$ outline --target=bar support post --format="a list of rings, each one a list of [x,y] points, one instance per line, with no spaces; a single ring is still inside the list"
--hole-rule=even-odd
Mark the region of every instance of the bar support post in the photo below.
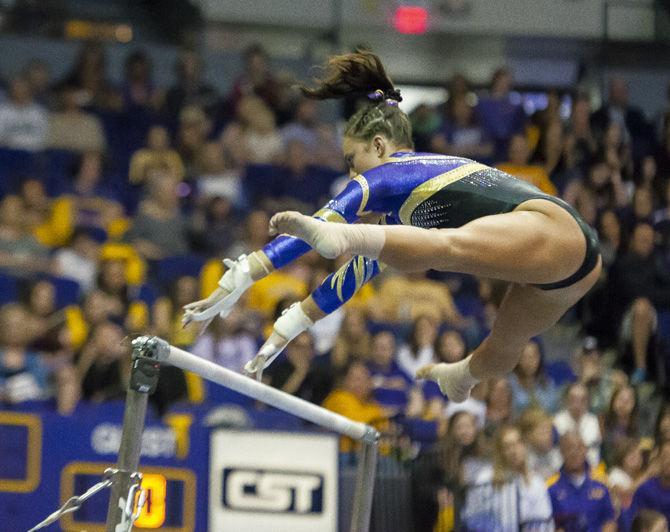
[[[141,478],[138,472],[142,440],[142,435],[144,428],[149,395],[155,390],[159,376],[159,363],[151,357],[151,352],[146,350],[146,344],[133,341],[133,352],[131,377],[126,397],[123,422],[122,435],[117,464],[118,473],[114,483],[112,483],[106,523],[106,532],[117,532],[131,529],[134,504],[134,496],[140,488]]]
[[[368,532],[369,530],[374,490],[375,476],[377,461],[377,443],[373,442],[363,441],[359,452],[354,493],[352,518],[350,532]]]

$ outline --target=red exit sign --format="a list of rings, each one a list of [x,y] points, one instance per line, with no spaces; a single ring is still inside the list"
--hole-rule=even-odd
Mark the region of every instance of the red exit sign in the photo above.
[[[428,24],[429,14],[427,9],[420,6],[408,5],[404,5],[398,7],[395,11],[393,17],[393,26],[399,33],[406,34],[422,34],[426,32],[428,28]]]

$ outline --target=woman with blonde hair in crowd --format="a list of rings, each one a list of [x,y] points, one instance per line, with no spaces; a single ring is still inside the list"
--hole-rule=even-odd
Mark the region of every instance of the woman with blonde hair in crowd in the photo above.
[[[562,458],[554,437],[552,417],[540,408],[529,408],[522,413],[517,421],[524,440],[528,446],[528,465],[532,471],[547,479],[558,471],[562,463]]]
[[[540,407],[551,413],[555,413],[558,408],[560,397],[557,389],[553,382],[548,378],[544,370],[542,351],[539,341],[532,338],[523,348],[519,362],[509,377],[509,382],[512,389],[514,410],[516,414],[531,406]]]
[[[457,330],[448,329],[441,333],[437,338],[434,351],[436,359],[440,362],[453,363],[460,361],[467,355],[467,346],[463,335]]]
[[[639,412],[637,395],[635,390],[632,386],[626,385],[615,389],[611,397],[609,407],[607,411],[600,419],[602,437],[603,435],[602,450],[603,459],[610,466],[620,439],[628,438],[636,438],[640,436],[639,432],[638,423]]]
[[[622,438],[617,443],[612,452],[612,461],[607,483],[612,497],[612,502],[616,509],[624,510],[629,507],[636,489],[655,473],[655,467],[646,468],[645,458],[640,440],[632,438]]]
[[[485,519],[487,529],[508,530],[513,529],[543,531],[554,531],[551,501],[543,478],[528,467],[528,452],[520,430],[512,425],[502,425],[493,437],[493,463],[489,469],[481,471],[474,483],[468,490],[465,501],[464,516],[465,523],[477,523],[481,525]]]
[[[237,120],[226,127],[221,137],[221,142],[224,150],[228,157],[235,162],[236,166],[242,167],[246,164],[279,162],[283,152],[283,145],[282,138],[276,126],[276,119],[270,107],[259,97],[249,95],[243,97],[238,104],[237,115]]]

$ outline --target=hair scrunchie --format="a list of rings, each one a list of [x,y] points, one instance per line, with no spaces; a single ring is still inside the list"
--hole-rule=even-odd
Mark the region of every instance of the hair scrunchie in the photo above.
[[[385,91],[378,89],[366,95],[371,100],[375,101],[380,100],[385,100],[387,105],[392,105],[397,106],[402,100],[400,90],[396,89]]]

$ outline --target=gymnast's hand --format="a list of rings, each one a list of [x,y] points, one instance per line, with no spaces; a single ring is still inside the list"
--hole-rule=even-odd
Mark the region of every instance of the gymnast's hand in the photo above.
[[[311,326],[313,322],[305,312],[300,303],[295,303],[286,309],[276,321],[273,327],[273,331],[270,336],[260,349],[257,355],[250,361],[245,366],[244,370],[247,374],[260,376],[263,370],[268,367],[292,339],[293,339]]]
[[[252,376],[260,373],[273,362],[276,357],[280,354],[289,342],[288,340],[273,330],[270,336],[260,349],[257,355],[245,365],[244,372]]]
[[[206,322],[205,328],[217,314],[223,318],[225,318],[242,295],[254,282],[250,273],[249,263],[246,255],[241,255],[237,260],[223,259],[224,265],[228,268],[218,283],[219,287],[215,290],[205,299],[189,303],[183,307],[184,311],[182,322],[184,326],[193,321]]]

